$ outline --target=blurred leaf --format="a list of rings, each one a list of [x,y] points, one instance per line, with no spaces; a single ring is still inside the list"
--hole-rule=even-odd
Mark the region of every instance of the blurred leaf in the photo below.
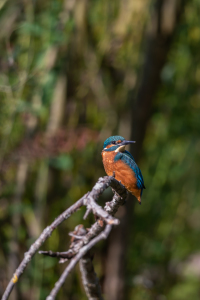
[[[53,167],[61,170],[70,171],[73,167],[74,164],[73,163],[72,157],[69,155],[61,155],[55,158],[50,159],[49,162],[50,166],[54,166]]]

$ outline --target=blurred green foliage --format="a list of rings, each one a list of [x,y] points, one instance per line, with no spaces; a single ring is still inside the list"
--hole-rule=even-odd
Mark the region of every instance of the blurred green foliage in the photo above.
[[[199,299],[200,292],[199,285],[199,268],[200,258],[199,254],[200,244],[199,238],[200,220],[199,200],[200,194],[199,183],[200,173],[199,164],[200,158],[199,143],[200,115],[199,80],[199,71],[200,61],[198,52],[200,38],[198,34],[199,24],[197,16],[200,8],[199,2],[195,1],[187,6],[185,11],[184,20],[177,30],[173,45],[169,55],[169,59],[162,72],[162,85],[154,103],[154,110],[145,139],[142,162],[141,166],[147,190],[143,197],[143,205],[142,210],[136,205],[136,216],[132,237],[133,243],[129,250],[131,261],[129,272],[131,275],[133,264],[135,269],[131,285],[146,285],[146,292],[143,299],[151,299],[160,291],[160,299],[180,300],[185,299]],[[138,288],[136,294],[140,300],[143,287]],[[135,291],[134,287],[131,295],[135,299]],[[191,260],[194,254],[197,265]],[[190,268],[190,273],[183,271]]]
[[[8,279],[28,248],[47,224],[90,189],[99,177],[105,175],[101,160],[101,151],[104,139],[113,134],[120,134],[127,138],[130,134],[131,113],[129,95],[130,91],[136,90],[144,53],[145,26],[149,18],[153,1],[147,0],[127,1],[125,6],[122,0],[112,1],[67,1],[63,0],[25,1],[19,0],[15,2],[5,0],[0,3],[0,26],[5,29],[0,33],[0,161],[1,165],[0,184],[0,233],[1,237],[0,260],[0,291],[4,290]],[[142,206],[136,205],[135,215],[127,257],[127,273],[125,279],[128,299],[184,300],[189,298],[198,300],[200,296],[199,280],[200,276],[200,242],[199,238],[200,222],[200,206],[198,200],[200,196],[200,144],[199,140],[200,124],[200,60],[199,55],[200,27],[199,23],[200,1],[192,0],[187,5],[182,19],[176,31],[169,57],[161,75],[161,85],[153,105],[153,110],[144,143],[140,166],[144,177],[146,189],[143,195]],[[57,264],[57,260],[36,255],[18,284],[18,299],[44,299],[65,267]],[[65,251],[69,244],[68,232],[82,222],[84,211],[80,210],[54,232],[43,248],[55,251]],[[79,272],[74,272],[69,278],[57,299],[86,299],[82,286]],[[98,274],[102,279],[104,274],[102,254],[105,249],[102,244],[96,250],[95,265]],[[84,224],[87,228],[93,220],[91,215]],[[103,200],[110,198],[110,193],[105,193]]]

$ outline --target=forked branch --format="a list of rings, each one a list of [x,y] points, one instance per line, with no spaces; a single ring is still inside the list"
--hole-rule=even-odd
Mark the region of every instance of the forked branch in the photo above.
[[[24,258],[14,273],[3,295],[2,300],[7,300],[14,286],[35,254],[41,246],[52,233],[63,221],[67,219],[82,206],[87,206],[87,212],[92,212],[99,218],[82,237],[72,234],[76,240],[76,242],[71,244],[70,249],[66,252],[61,253],[57,252],[56,254],[50,251],[45,252],[41,251],[40,253],[55,257],[59,257],[65,260],[71,259],[71,260],[47,299],[54,299],[61,286],[64,282],[69,273],[80,259],[99,241],[107,237],[113,225],[119,224],[119,220],[113,217],[120,205],[121,205],[125,202],[127,195],[127,191],[124,186],[113,177],[111,176],[106,176],[99,179],[91,191],[86,194],[74,204],[65,211],[59,216],[55,220],[52,224],[45,228],[40,236],[31,246],[29,250],[25,253]],[[104,209],[96,203],[99,197],[110,185],[115,192],[115,193],[111,202],[106,203]]]

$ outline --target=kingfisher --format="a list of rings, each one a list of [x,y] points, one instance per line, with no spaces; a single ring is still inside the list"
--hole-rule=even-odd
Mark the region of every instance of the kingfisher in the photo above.
[[[111,136],[105,140],[103,147],[102,154],[102,158],[105,171],[109,177],[115,174],[115,178],[123,184],[129,192],[136,197],[141,205],[141,198],[143,189],[145,189],[143,177],[141,171],[135,161],[132,155],[126,149],[125,151],[125,146],[132,143],[135,143],[135,141],[130,141],[126,140],[121,136]]]

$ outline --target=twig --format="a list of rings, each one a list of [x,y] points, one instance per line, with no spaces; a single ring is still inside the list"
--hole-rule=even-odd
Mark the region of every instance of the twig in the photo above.
[[[84,215],[83,219],[85,220],[88,216],[92,210],[90,210],[92,209],[88,207]]]
[[[60,262],[64,262],[73,257],[78,253],[81,248],[101,232],[105,229],[105,224],[101,225],[99,219],[98,221],[94,223],[88,231],[80,241],[76,241],[76,243],[71,245],[70,249],[68,251],[64,252],[41,251],[39,251],[39,254],[43,254],[47,256],[63,258],[64,259]],[[106,203],[105,207],[104,205],[104,210],[111,216],[115,214],[117,212],[118,208],[124,204],[127,197],[127,192],[125,188],[117,182],[117,188],[116,188],[115,183],[115,181],[111,183],[113,187],[114,187],[121,193],[122,196],[121,196],[115,192],[115,193],[111,201]],[[80,239],[80,236],[77,238]]]
[[[93,264],[92,261],[92,256],[89,250],[81,259],[80,258],[79,265],[82,277],[82,280],[85,291],[88,298],[88,300],[103,300],[103,298],[101,292],[101,288],[99,282],[99,280],[94,270]],[[52,257],[56,257],[62,259],[70,258],[70,250],[66,252],[61,252],[43,251],[39,251],[40,254],[46,255]]]
[[[54,252],[50,250],[51,251],[40,251],[37,253],[42,254],[46,256],[55,257],[59,258],[70,259],[71,257],[71,251],[69,250],[65,252]]]
[[[101,232],[105,229],[105,224],[100,224],[99,220],[93,224],[86,235],[83,238],[83,239],[74,244],[74,246],[70,248],[70,252],[68,256],[68,258],[70,258],[76,255],[82,247],[86,244]],[[111,182],[113,188],[117,189],[118,192],[120,192],[120,195],[116,193],[114,195],[112,201],[106,203],[104,210],[112,216],[113,215],[117,212],[118,208],[123,205],[127,197],[127,192],[125,188],[121,184],[116,187],[115,185],[115,181]]]
[[[100,236],[104,232],[102,232],[105,228],[105,223],[103,223],[103,226],[99,224],[99,219],[96,223],[95,222],[85,235],[81,241],[76,240],[76,242],[70,246],[70,250],[64,253],[59,253],[59,257],[63,258],[60,262],[64,262],[71,258],[76,259],[76,263],[79,258],[79,254],[82,253],[82,249],[85,249],[85,244],[88,246]],[[93,272],[93,278],[91,274],[85,274],[83,283],[85,288],[88,299],[95,300],[101,300],[103,299],[101,295],[99,283],[94,271]],[[127,196],[127,192],[123,186],[119,186],[122,188],[120,191],[123,196],[122,197],[116,193],[114,195],[112,201],[106,203],[104,208],[110,215],[114,215],[120,206],[124,204]],[[75,265],[70,263],[64,272],[59,280],[56,284],[50,295],[47,299],[48,300],[56,299],[54,298],[61,287],[69,273]],[[88,264],[88,268],[93,268],[91,260]],[[45,255],[53,256],[46,252]],[[93,280],[93,284],[91,286],[91,280]],[[96,297],[90,298],[95,295],[96,293]],[[57,285],[59,281],[59,287]],[[112,185],[114,186],[115,182]],[[84,270],[87,272],[87,269]],[[96,286],[95,284],[96,281]]]
[[[101,292],[101,286],[100,288],[99,280],[94,270],[93,264],[92,261],[92,256],[89,250],[81,259],[80,258],[79,265],[82,277],[82,280],[86,294],[88,298],[88,300],[103,300],[103,298]]]
[[[72,259],[59,279],[55,285],[49,296],[45,299],[48,300],[54,300],[58,292],[65,281],[67,277],[71,271],[75,266],[80,259],[98,242],[103,239],[106,239],[111,231],[112,225],[106,225],[106,227],[104,231],[102,232],[92,240],[86,245],[80,249],[78,254],[73,258]]]
[[[2,297],[2,300],[7,300],[14,286],[23,272],[26,267],[34,255],[47,238],[50,237],[54,229],[61,223],[66,219],[68,219],[71,215],[73,213],[79,209],[80,207],[84,205],[84,200],[86,196],[87,198],[87,194],[86,194],[73,205],[64,212],[58,217],[55,220],[52,224],[44,229],[42,233],[39,237],[35,242],[35,243],[31,245],[30,249],[24,254],[24,258],[17,269],[16,270],[5,291]]]
[[[93,188],[92,191],[86,194],[74,204],[59,216],[55,220],[52,224],[44,229],[42,233],[36,241],[31,246],[29,250],[25,253],[24,258],[14,273],[12,278],[9,283],[2,297],[2,300],[7,300],[14,286],[24,271],[26,267],[40,247],[51,235],[54,229],[62,222],[70,217],[72,213],[76,212],[81,206],[86,205],[92,205],[92,208],[98,210],[98,215],[102,217],[108,223],[112,224],[117,223],[116,219],[111,217],[114,213],[111,212],[115,210],[110,209],[108,216],[108,213],[105,215],[101,207],[96,204],[94,204],[93,200],[97,201],[99,196],[103,193],[104,190],[110,186],[116,190],[119,195],[113,197],[119,200],[118,207],[123,203],[126,197],[127,193],[125,187],[114,178],[109,176],[104,177],[99,179]],[[105,227],[105,224],[101,225],[98,220],[91,228],[89,232],[85,235],[81,241],[77,243],[75,248],[70,250],[70,258],[74,256],[84,248],[83,246],[90,242],[90,240],[97,236]],[[92,202],[91,203],[91,198],[87,200],[88,196],[92,197]]]
[[[106,221],[107,222],[105,223],[118,225],[119,223],[119,221],[115,218],[114,218],[102,209],[103,208],[96,203],[96,202],[105,189],[109,187],[113,182],[114,185],[113,181],[115,181],[115,184],[120,185],[120,183],[112,177],[102,177],[104,178],[99,178],[98,182],[95,185],[92,190],[88,195],[88,196],[85,200],[84,204],[88,206],[87,207],[86,215],[88,215],[88,211],[91,210],[92,210],[95,215],[97,215]],[[107,179],[107,180],[104,179],[108,178]]]
[[[114,218],[105,211],[102,207],[98,205],[90,194],[87,198],[87,206],[94,212],[92,213],[102,218],[107,223],[111,225],[117,225],[119,224],[119,220],[115,218]]]

